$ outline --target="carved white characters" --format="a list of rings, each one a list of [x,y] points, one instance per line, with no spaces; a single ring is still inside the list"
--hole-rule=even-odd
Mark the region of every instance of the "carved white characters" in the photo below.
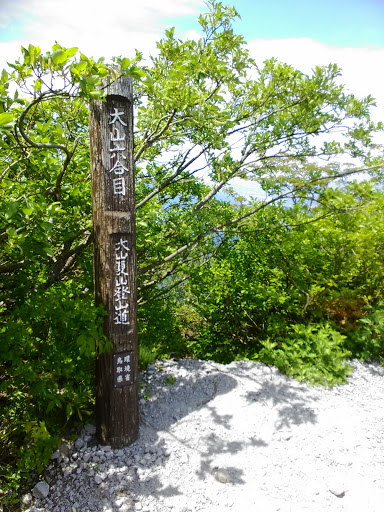
[[[129,256],[128,240],[121,236],[119,240],[115,245],[115,270],[114,303],[114,325],[129,325],[129,306],[128,297],[130,293],[128,281],[128,254]]]
[[[112,146],[109,150],[111,163],[112,167],[108,171],[114,175],[113,181],[113,195],[119,195],[126,196],[126,187],[124,174],[128,172],[128,168],[125,166],[127,145],[126,144],[126,135],[124,131],[120,132],[121,125],[126,128],[127,124],[122,118],[124,116],[124,112],[114,108],[114,112],[109,114],[113,119],[107,124],[112,125],[112,130],[110,133],[110,139]]]
[[[132,383],[132,370],[131,365],[132,361],[132,357],[130,352],[122,352],[124,353],[115,354],[113,355],[114,365],[114,373],[115,387],[120,387]]]

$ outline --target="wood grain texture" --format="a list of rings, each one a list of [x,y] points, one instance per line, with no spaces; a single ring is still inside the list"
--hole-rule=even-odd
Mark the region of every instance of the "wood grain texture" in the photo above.
[[[89,118],[94,236],[94,265],[95,303],[104,305],[107,314],[104,320],[104,333],[113,345],[111,353],[97,354],[96,376],[97,380],[96,411],[97,423],[97,431],[100,442],[116,448],[131,444],[137,438],[139,421],[138,408],[138,388],[137,305],[135,233],[135,188],[133,154],[133,126],[132,81],[126,77],[108,87],[107,101],[95,101],[90,105]],[[120,387],[114,387],[113,354],[130,351],[132,355],[131,361],[132,375],[130,381]]]

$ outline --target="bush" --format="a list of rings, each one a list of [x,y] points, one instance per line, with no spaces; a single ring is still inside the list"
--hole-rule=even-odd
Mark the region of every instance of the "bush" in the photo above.
[[[77,422],[84,422],[93,413],[94,401],[94,381],[95,341],[97,340],[101,350],[107,346],[101,330],[102,314],[93,306],[90,298],[68,300],[70,283],[62,283],[44,292],[37,294],[13,310],[7,322],[0,327],[0,409],[0,475],[2,493],[10,491],[14,494],[32,473],[41,471],[60,442],[62,433]]]
[[[384,314],[383,303],[379,303],[377,307],[367,306],[366,309],[366,316],[358,320],[356,328],[348,332],[348,340],[346,345],[353,355],[355,357],[364,361],[371,360],[378,360],[382,365],[384,362]]]
[[[264,344],[264,348],[255,357],[268,364],[272,364],[279,368],[282,372],[299,380],[304,380],[310,384],[331,386],[335,384],[344,383],[352,368],[345,361],[352,354],[344,348],[345,337],[332,328],[330,324],[307,325],[299,324],[291,326],[287,336],[278,343],[267,340]]]

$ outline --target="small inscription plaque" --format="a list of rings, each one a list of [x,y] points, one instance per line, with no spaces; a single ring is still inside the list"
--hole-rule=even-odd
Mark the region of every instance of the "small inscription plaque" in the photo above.
[[[114,381],[114,387],[121,387],[133,384],[132,361],[132,351],[127,351],[129,352],[124,352],[113,354]]]

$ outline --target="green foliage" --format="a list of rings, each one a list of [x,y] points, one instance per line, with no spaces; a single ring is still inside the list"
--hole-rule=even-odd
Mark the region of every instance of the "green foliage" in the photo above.
[[[0,424],[0,475],[5,483],[2,489],[16,491],[24,476],[28,476],[31,470],[41,471],[60,442],[60,438],[65,428],[77,422],[83,422],[93,414],[94,396],[94,377],[95,339],[99,340],[100,349],[108,349],[102,333],[100,313],[92,305],[88,299],[68,299],[68,289],[72,283],[62,283],[32,298],[12,311],[11,319],[0,330],[1,337],[0,352],[0,402],[2,409]]]
[[[0,74],[0,473],[7,489],[16,489],[31,470],[40,468],[64,431],[75,420],[83,421],[92,412],[95,342],[99,351],[110,348],[101,331],[102,312],[93,305],[92,218],[88,120],[88,103],[106,97],[102,81],[114,81],[123,75],[132,77],[134,85],[137,236],[140,350],[141,365],[160,357],[192,355],[227,362],[240,357],[275,357],[295,375],[329,383],[342,377],[343,335],[352,355],[381,356],[381,316],[377,304],[382,300],[383,196],[370,183],[356,183],[343,190],[338,178],[351,176],[361,167],[376,180],[384,169],[371,135],[384,127],[369,120],[373,97],[357,99],[339,86],[340,69],[335,65],[316,67],[309,76],[273,58],[258,64],[250,57],[243,37],[233,31],[237,10],[214,0],[207,3],[208,12],[199,17],[200,40],[177,40],[173,28],[166,31],[149,65],[142,65],[140,51],[132,58],[116,57],[113,67],[57,43],[44,54],[38,46],[21,47],[21,58]],[[248,180],[265,191],[265,201],[239,199],[230,186],[233,178]],[[354,159],[352,165],[315,165],[313,156],[329,158],[342,153]],[[359,328],[364,342],[355,340],[351,331]],[[327,352],[327,345],[335,358],[333,370]],[[265,340],[277,345],[266,353]],[[320,366],[317,374],[311,361]],[[298,361],[294,368],[292,353]]]
[[[380,220],[383,213],[383,194],[366,183],[350,183],[345,190],[325,190],[318,200],[322,204],[308,213],[307,201],[290,206],[276,206],[267,208],[235,234],[229,234],[207,266],[194,275],[189,286],[196,318],[190,313],[183,318],[192,328],[187,336],[193,352],[200,355],[206,351],[222,360],[231,360],[234,352],[246,355],[261,348],[259,340],[271,338],[275,341],[286,334],[287,325],[294,323],[312,323],[325,320],[331,321],[342,334],[348,335],[358,319],[364,316],[364,304],[374,306],[383,296],[383,267],[380,255],[383,249],[383,232]]]
[[[357,320],[355,329],[350,330],[346,346],[352,350],[355,356],[364,361],[371,360],[376,360],[383,364],[384,362],[384,314],[383,303],[380,302],[376,307],[367,306],[363,317]]]
[[[308,384],[331,386],[345,382],[352,369],[345,361],[352,354],[343,347],[345,338],[327,323],[325,324],[309,325],[297,324],[290,326],[287,336],[273,343],[268,340],[262,343],[264,347],[255,357],[268,364],[273,364],[284,373],[294,377],[300,381],[305,380]]]
[[[174,385],[176,381],[176,377],[172,375],[167,377],[166,377],[164,382],[166,386],[170,386]]]
[[[182,356],[184,349],[184,344],[179,331],[177,323],[177,315],[174,314],[175,303],[170,299],[167,301],[158,299],[139,308],[138,317],[139,355],[140,367],[145,368],[147,364],[151,363],[157,359],[166,359],[175,355]]]

